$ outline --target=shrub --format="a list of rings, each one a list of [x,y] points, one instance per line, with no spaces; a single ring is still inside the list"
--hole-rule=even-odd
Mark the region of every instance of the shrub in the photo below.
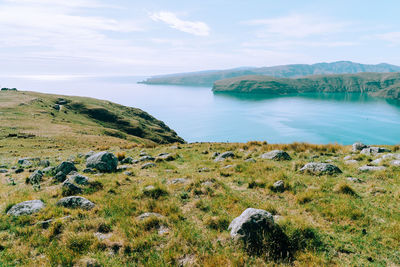
[[[119,161],[123,161],[121,160],[125,159],[126,155],[126,152],[122,151],[123,152],[118,152],[117,151],[116,156]]]
[[[339,193],[355,196],[357,196],[357,194],[352,187],[347,184],[348,183],[343,182],[341,183],[336,186],[336,190],[335,191]]]

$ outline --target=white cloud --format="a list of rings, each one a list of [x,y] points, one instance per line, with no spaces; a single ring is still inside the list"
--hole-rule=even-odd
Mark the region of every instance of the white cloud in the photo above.
[[[319,17],[310,16],[294,14],[287,16],[274,18],[253,20],[243,22],[243,24],[250,25],[258,26],[261,28],[257,33],[258,37],[264,37],[273,35],[284,36],[282,37],[302,38],[318,35],[327,35],[339,32],[343,30],[347,24],[340,22],[330,22],[323,18]]]
[[[206,23],[198,21],[186,21],[178,18],[174,13],[170,12],[160,11],[162,12],[157,12],[150,15],[150,18],[154,20],[155,21],[159,21],[163,22],[167,24],[172,28],[176,29],[180,31],[199,36],[208,36],[210,32],[210,28],[209,27]]]
[[[389,33],[379,34],[376,37],[380,39],[388,42],[392,44],[390,45],[400,45],[400,32],[387,32]]]

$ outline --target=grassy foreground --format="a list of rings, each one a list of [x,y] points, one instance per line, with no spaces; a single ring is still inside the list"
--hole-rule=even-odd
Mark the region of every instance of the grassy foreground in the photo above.
[[[231,143],[159,144],[141,139],[130,140],[104,135],[77,135],[71,130],[51,128],[43,133],[31,131],[34,136],[26,137],[2,135],[0,142],[0,164],[10,172],[0,175],[0,266],[138,266],[261,266],[265,265],[326,266],[400,266],[400,169],[383,160],[380,164],[388,167],[384,171],[361,172],[357,169],[377,157],[352,154],[350,146],[300,144],[278,145],[255,142],[241,144]],[[54,205],[62,196],[62,185],[52,183],[51,176],[45,176],[39,190],[24,182],[30,174],[29,168],[17,175],[11,169],[21,157],[38,157],[49,160],[54,167],[65,160],[74,161],[80,174],[85,167],[84,154],[90,151],[109,150],[122,158],[130,156],[137,159],[144,152],[152,156],[167,152],[174,156],[174,160],[156,162],[156,167],[141,170],[142,163],[128,164],[126,170],[108,174],[85,174],[99,186],[86,190],[80,195],[95,203],[96,207],[90,211],[63,208]],[[249,207],[267,210],[275,215],[275,219],[289,239],[294,255],[289,259],[273,259],[265,254],[258,255],[250,254],[241,245],[231,241],[227,228],[231,221]],[[15,203],[40,198],[47,206],[38,213],[28,216],[12,217],[5,213]],[[343,170],[342,174],[317,176],[302,174],[298,171],[304,164],[311,162],[331,162]],[[276,149],[286,150],[293,158],[289,161],[275,161],[258,158],[262,153]],[[215,163],[211,154],[232,150],[236,157]],[[12,128],[12,117],[1,115],[3,131],[23,132],[18,127]],[[283,180],[286,186],[284,192],[275,192],[271,187],[277,180]],[[163,216],[141,220],[137,217],[146,212],[156,212]],[[350,156],[358,163],[345,164],[344,156]],[[38,222],[54,219],[47,228]],[[67,125],[72,129],[80,128],[78,121]],[[362,179],[361,183],[349,181],[348,176]],[[386,146],[398,154],[400,146]],[[93,126],[92,131],[100,133],[101,128]],[[34,163],[30,170],[42,169]],[[254,158],[257,162],[244,162],[249,158]],[[39,129],[32,121],[32,129]]]

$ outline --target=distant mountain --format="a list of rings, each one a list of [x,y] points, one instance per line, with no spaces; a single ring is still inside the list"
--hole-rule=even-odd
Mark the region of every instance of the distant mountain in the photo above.
[[[218,92],[256,93],[274,94],[278,95],[306,93],[313,92],[344,92],[367,93],[378,96],[400,100],[400,73],[360,73],[356,74],[315,75],[302,78],[281,78],[259,75],[244,76],[221,80],[214,82],[213,91]]]
[[[337,61],[339,62],[325,63],[319,63],[310,65],[304,64],[281,65],[279,66],[255,68],[251,67],[247,67],[224,70],[213,70],[197,72],[175,74],[156,76],[149,78],[141,83],[150,84],[188,85],[193,86],[212,86],[214,82],[224,79],[250,75],[266,75],[275,77],[290,78],[295,78],[313,75],[324,74],[339,74],[369,72],[385,73],[392,72],[400,72],[400,66],[397,66],[384,63],[373,65],[363,64],[346,61]]]

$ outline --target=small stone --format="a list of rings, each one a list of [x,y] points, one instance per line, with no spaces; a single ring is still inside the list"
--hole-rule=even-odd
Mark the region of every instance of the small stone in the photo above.
[[[186,183],[187,179],[183,178],[175,178],[177,179],[173,179],[168,182],[168,184],[182,184]]]
[[[256,163],[256,160],[252,158],[248,158],[250,159],[246,159],[245,162],[250,163]]]
[[[31,201],[26,201],[12,206],[10,210],[8,210],[7,214],[15,216],[28,215],[39,212],[39,211],[45,207],[44,203],[40,200],[29,200]]]
[[[197,171],[200,172],[210,172],[210,169],[206,167],[202,167],[204,168],[201,168]]]
[[[326,174],[331,175],[341,173],[343,172],[336,166],[328,163],[316,163],[312,162],[314,163],[308,163],[301,168],[300,171],[301,172],[305,172],[310,173],[316,175],[324,175]]]
[[[146,169],[156,167],[156,164],[152,163],[146,163],[142,165],[141,168],[142,169]]]
[[[228,165],[223,167],[221,168],[223,169],[227,169],[232,168],[235,166],[233,165]]]
[[[276,192],[283,192],[285,189],[285,184],[283,180],[278,180],[280,181],[276,181],[272,186],[272,190]]]
[[[8,173],[8,170],[6,169],[0,169],[0,173]]]
[[[142,156],[141,159],[140,157],[138,161],[140,162],[149,161],[154,161],[155,159],[156,158],[147,155],[146,156]]]
[[[138,216],[137,218],[140,222],[141,221],[150,217],[164,218],[164,216],[158,213],[150,212],[146,212],[148,213],[144,213]]]
[[[366,148],[368,148],[368,146],[360,142],[357,142],[353,144],[352,147],[352,151],[355,152],[361,151]]]
[[[128,176],[134,176],[134,173],[130,171],[125,171],[124,174]]]
[[[275,161],[287,160],[291,160],[291,158],[288,153],[284,152],[286,151],[278,150],[275,150],[268,152],[261,155],[260,158],[264,159],[277,160]]]
[[[124,158],[121,162],[123,164],[132,164],[134,160],[132,157],[126,157],[128,158]]]
[[[351,159],[353,157],[349,155],[347,156],[346,156],[342,159],[346,161]]]
[[[360,178],[348,177],[347,180],[352,182],[359,183],[363,183],[363,180],[359,179]]]
[[[112,233],[103,233],[97,232],[93,234],[95,235],[94,236],[98,238],[99,241],[104,241],[102,240],[110,239],[112,237]]]

